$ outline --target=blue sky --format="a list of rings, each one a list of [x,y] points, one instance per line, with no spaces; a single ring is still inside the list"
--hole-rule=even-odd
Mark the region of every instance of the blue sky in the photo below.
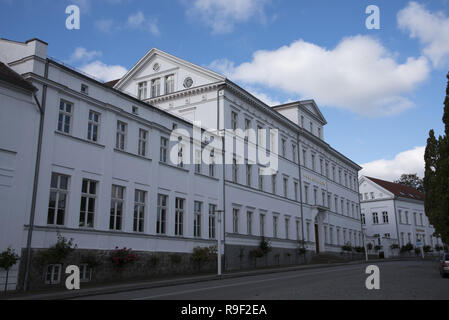
[[[49,43],[49,55],[102,78],[111,79],[130,68],[153,46],[197,64],[212,68],[226,75],[265,101],[272,103],[311,98],[316,99],[328,122],[324,138],[335,148],[366,168],[364,173],[394,180],[401,172],[422,173],[423,162],[422,155],[429,129],[434,128],[438,134],[443,132],[442,118],[446,76],[449,70],[449,0],[420,1],[356,0],[334,1],[330,0],[304,1],[270,0],[178,0],[156,1],[122,0],[0,0],[0,37],[20,41],[37,37]],[[81,8],[81,30],[67,30],[65,8],[72,3]],[[380,10],[381,30],[368,30],[365,26],[366,15],[365,10],[368,5],[377,5]]]

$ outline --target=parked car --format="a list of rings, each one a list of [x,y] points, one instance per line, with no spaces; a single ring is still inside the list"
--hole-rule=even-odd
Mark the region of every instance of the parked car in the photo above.
[[[449,253],[443,253],[441,257],[439,263],[439,267],[440,275],[443,277],[445,277],[449,275]]]

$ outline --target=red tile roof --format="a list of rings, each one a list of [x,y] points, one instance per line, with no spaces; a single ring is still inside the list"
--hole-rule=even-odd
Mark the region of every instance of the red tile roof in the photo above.
[[[113,87],[122,79],[116,79],[118,80],[108,81],[110,82],[106,82],[103,84],[109,87]]]
[[[14,71],[6,65],[4,63],[0,62],[0,80],[10,83],[16,86],[18,86],[26,90],[33,92],[37,91],[37,87],[36,89],[31,83],[27,81],[19,74]]]
[[[400,197],[412,199],[422,201],[424,201],[425,197],[425,194],[420,192],[414,188],[395,183],[370,177],[367,177],[367,178],[380,186],[385,189],[393,193],[395,196]]]

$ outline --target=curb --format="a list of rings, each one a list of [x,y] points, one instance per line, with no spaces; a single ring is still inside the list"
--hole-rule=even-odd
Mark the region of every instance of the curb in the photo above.
[[[16,298],[12,297],[5,300],[62,300],[89,297],[89,296],[104,295],[123,292],[136,291],[155,288],[175,286],[179,285],[205,282],[217,280],[221,280],[270,274],[290,272],[314,269],[320,269],[334,267],[343,266],[384,262],[393,262],[404,261],[404,259],[377,259],[379,260],[361,261],[353,261],[341,263],[332,263],[279,268],[273,269],[266,269],[223,274],[221,277],[216,275],[204,276],[180,279],[168,280],[138,284],[122,285],[98,288],[94,288],[77,291],[69,291],[65,292],[30,295]]]

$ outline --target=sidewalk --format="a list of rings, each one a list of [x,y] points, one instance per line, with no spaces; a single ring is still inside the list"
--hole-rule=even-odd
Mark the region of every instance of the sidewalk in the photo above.
[[[314,269],[361,264],[369,264],[385,262],[401,261],[405,259],[383,259],[379,260],[371,260],[367,263],[365,260],[340,263],[313,264],[289,267],[281,267],[244,271],[232,272],[224,274],[220,277],[216,275],[201,275],[186,277],[181,277],[162,280],[155,280],[135,282],[131,282],[108,285],[99,285],[83,289],[81,284],[81,290],[74,291],[62,290],[28,293],[14,293],[6,295],[0,295],[0,300],[61,300],[100,295],[154,288],[196,283],[209,281],[260,275]]]

